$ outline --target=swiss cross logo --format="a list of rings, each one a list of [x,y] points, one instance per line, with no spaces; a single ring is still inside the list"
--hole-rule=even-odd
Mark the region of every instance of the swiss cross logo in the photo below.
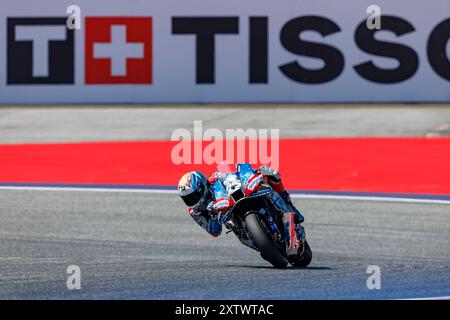
[[[85,39],[85,75],[87,84],[152,84],[152,17],[87,17],[85,27],[86,32]]]

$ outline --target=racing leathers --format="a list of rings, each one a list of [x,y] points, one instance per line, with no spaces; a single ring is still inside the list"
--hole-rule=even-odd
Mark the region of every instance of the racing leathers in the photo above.
[[[304,230],[301,224],[304,220],[303,216],[295,207],[291,201],[289,194],[284,188],[280,175],[276,170],[267,166],[262,166],[256,171],[263,175],[265,180],[272,188],[276,192],[272,192],[271,200],[274,205],[279,211],[285,215],[293,213],[295,228],[298,234],[299,240],[303,241],[305,237]],[[210,234],[214,237],[218,237],[222,231],[222,227],[218,220],[218,213],[212,208],[215,201],[214,194],[210,188],[211,185],[218,179],[223,179],[225,175],[215,171],[208,179],[208,201],[205,201],[203,206],[194,209],[190,208],[189,213],[196,222]]]

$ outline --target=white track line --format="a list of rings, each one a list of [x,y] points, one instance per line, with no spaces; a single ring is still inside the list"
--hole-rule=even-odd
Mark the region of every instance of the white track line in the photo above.
[[[138,189],[116,188],[96,188],[88,187],[84,188],[80,187],[44,187],[22,186],[0,186],[0,190],[21,191],[47,191],[70,192],[89,192],[112,193],[139,193],[162,194],[177,194],[177,190],[155,189]],[[330,195],[316,194],[291,194],[291,198],[308,199],[341,200],[362,201],[385,202],[417,203],[434,204],[450,204],[450,200],[427,199],[387,197],[367,196]]]
[[[117,193],[144,193],[167,194],[175,194],[178,192],[174,187],[174,190],[156,189],[143,189],[135,188],[137,189],[127,188],[109,188],[75,187],[43,187],[21,186],[0,186],[0,190],[6,190],[29,191],[52,191],[75,192],[95,192],[106,193],[110,192]]]
[[[399,300],[450,300],[450,296],[443,296],[441,297],[434,297],[418,298],[401,299]]]
[[[450,200],[426,199],[413,198],[401,197],[395,197],[359,196],[336,195],[308,194],[290,194],[291,198],[312,199],[322,199],[345,200],[353,200],[381,202],[395,202],[416,203],[420,203],[441,204],[450,204]]]

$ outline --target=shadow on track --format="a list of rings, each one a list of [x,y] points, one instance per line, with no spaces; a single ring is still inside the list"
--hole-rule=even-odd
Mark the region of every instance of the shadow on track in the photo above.
[[[309,266],[305,268],[300,268],[288,267],[285,269],[277,269],[270,265],[266,266],[256,265],[258,266],[252,265],[226,265],[226,267],[242,268],[255,269],[267,269],[284,271],[288,270],[292,271],[293,270],[332,270],[334,269],[329,267],[315,266]]]

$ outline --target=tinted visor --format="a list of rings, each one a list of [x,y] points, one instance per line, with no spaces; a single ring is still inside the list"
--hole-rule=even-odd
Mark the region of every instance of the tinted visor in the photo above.
[[[191,207],[198,203],[202,197],[203,193],[202,193],[198,191],[195,191],[187,195],[181,197],[184,202],[187,206]]]

